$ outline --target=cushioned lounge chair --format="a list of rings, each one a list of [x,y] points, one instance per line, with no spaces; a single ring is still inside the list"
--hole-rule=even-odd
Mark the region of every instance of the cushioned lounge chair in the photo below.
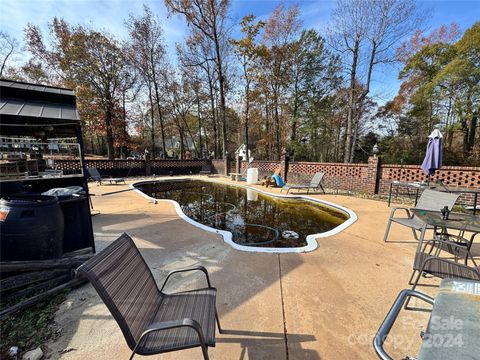
[[[288,195],[290,190],[296,189],[299,190],[307,190],[307,194],[309,193],[310,189],[316,190],[320,188],[325,195],[325,191],[321,183],[324,176],[324,172],[318,172],[316,173],[315,173],[309,185],[286,185],[281,188],[281,192],[286,189]]]
[[[446,206],[451,210],[460,195],[426,189],[422,193],[415,208],[419,209],[428,210],[439,211]],[[384,241],[386,243],[392,222],[411,228],[415,239],[418,240],[416,231],[421,231],[425,225],[423,221],[410,213],[409,208],[405,207],[393,207],[389,218],[384,236]],[[398,210],[405,210],[407,217],[396,217],[395,215]]]
[[[100,185],[103,184],[101,183],[107,181],[111,184],[117,184],[122,182],[125,183],[125,182],[124,178],[120,178],[120,177],[116,178],[110,177],[106,177],[102,176],[96,168],[87,168],[87,171],[89,175],[89,180],[98,182],[96,183]]]
[[[204,359],[208,359],[208,346],[215,346],[215,320],[221,333],[221,329],[216,309],[216,289],[212,287],[207,270],[200,266],[172,271],[167,276],[161,288],[158,287],[150,270],[133,241],[127,234],[124,234],[104,250],[78,268],[78,273],[88,278],[119,325],[129,347],[132,351],[130,359],[136,354],[149,355],[196,347],[201,347]],[[205,274],[207,287],[195,290],[173,293],[165,293],[164,288],[172,274],[189,271],[200,271]]]

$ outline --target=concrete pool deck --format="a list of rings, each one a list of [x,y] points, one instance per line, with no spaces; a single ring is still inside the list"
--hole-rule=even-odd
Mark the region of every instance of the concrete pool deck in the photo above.
[[[94,209],[99,214],[92,217],[98,252],[125,231],[132,236],[159,282],[172,269],[200,264],[208,268],[213,284],[218,290],[217,304],[221,323],[227,334],[217,334],[217,346],[209,349],[210,359],[375,359],[372,338],[400,290],[408,287],[416,244],[407,228],[393,225],[388,243],[383,242],[383,235],[390,211],[385,202],[340,195],[310,195],[352,209],[359,217],[355,223],[336,235],[319,239],[319,246],[314,252],[283,254],[248,253],[237,250],[224,243],[220,235],[202,230],[180,219],[171,203],[159,201],[156,205],[134,191],[127,191],[105,196],[100,196],[109,192],[128,189],[128,185],[109,185],[97,186],[93,184],[90,188]],[[91,286],[86,285],[71,292],[56,313],[54,327],[59,334],[47,344],[47,355],[52,359],[127,359],[130,351],[116,323]],[[387,347],[394,356],[416,355],[420,342],[419,332],[425,327],[430,313],[413,311],[402,314],[392,332],[394,342]],[[148,357],[152,359],[202,359],[201,350],[197,348]],[[178,277],[175,290],[203,284],[201,276],[192,274]],[[421,291],[434,295],[437,287],[419,287]],[[424,283],[438,284],[437,279],[424,279]],[[279,189],[268,189],[273,193],[278,193]]]

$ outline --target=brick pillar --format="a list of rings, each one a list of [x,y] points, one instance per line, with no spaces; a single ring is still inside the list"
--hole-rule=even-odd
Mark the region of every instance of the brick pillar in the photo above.
[[[282,151],[280,162],[281,171],[280,175],[286,184],[288,175],[289,158],[288,154],[284,148]]]
[[[368,167],[367,176],[368,186],[367,184],[369,194],[377,194],[379,189],[380,173],[381,158],[376,155],[375,155],[368,157]]]

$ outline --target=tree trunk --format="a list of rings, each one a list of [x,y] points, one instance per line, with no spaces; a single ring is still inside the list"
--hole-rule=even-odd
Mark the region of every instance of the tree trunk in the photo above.
[[[276,160],[280,160],[281,155],[280,142],[280,124],[278,108],[278,95],[275,91],[274,94],[274,116],[275,124],[274,122],[275,128],[275,140],[276,156]]]
[[[356,94],[356,74],[358,61],[360,40],[356,39],[353,51],[353,58],[351,68],[351,70],[349,96],[347,118],[347,123],[345,144],[344,155],[344,163],[348,163],[350,159],[352,144],[353,128],[353,124],[355,117],[355,110],[356,106],[355,102]]]
[[[203,159],[203,153],[202,134],[202,121],[200,111],[200,103],[199,94],[199,90],[197,87],[196,96],[197,108],[198,124],[199,144],[199,153],[198,155],[199,159]]]
[[[154,111],[153,106],[154,106],[152,93],[151,89],[151,85],[150,83],[148,87],[149,89],[149,99],[150,105],[151,125],[151,140],[152,144],[151,145],[151,150],[152,154],[151,155],[151,159],[155,159],[155,128]]]
[[[245,70],[246,84],[245,94],[246,99],[245,118],[245,135],[246,155],[246,160],[248,161],[250,156],[249,155],[249,110],[250,100],[249,102],[250,96],[250,80],[248,80],[246,71]]]
[[[224,83],[225,81],[223,73],[222,61],[219,42],[216,25],[216,19],[214,15],[213,22],[213,37],[215,46],[216,56],[216,63],[218,72],[219,80],[220,102],[221,115],[222,125],[222,142],[223,158],[226,158],[228,155],[227,142],[227,133],[226,110],[225,98],[224,89]],[[225,169],[225,175],[229,174],[228,173],[228,169]]]
[[[165,137],[164,126],[163,115],[161,109],[159,95],[158,85],[156,80],[156,76],[154,68],[154,64],[152,62],[151,67],[152,65],[152,71],[153,81],[155,93],[157,109],[159,118],[161,134],[162,145],[162,149],[163,153],[162,158],[165,159],[166,157],[166,148]],[[152,159],[155,159],[155,155],[153,150],[152,155]]]
[[[265,122],[266,134],[267,142],[266,151],[267,159],[271,160],[271,148],[270,133],[270,127],[269,114],[268,99],[267,92],[265,92]]]
[[[214,158],[216,159],[218,158],[217,139],[216,115],[215,110],[215,99],[214,95],[212,79],[209,73],[207,73],[209,88],[210,101],[211,105],[212,123],[214,135]]]
[[[114,143],[113,134],[113,129],[112,125],[113,119],[113,113],[112,109],[113,105],[112,105],[109,100],[107,103],[107,107],[105,113],[106,132],[107,154],[109,160],[114,160],[114,148],[113,141]]]
[[[294,102],[292,118],[292,122],[291,135],[290,139],[293,141],[297,140],[296,139],[297,125],[297,120],[299,104],[298,93],[298,73],[295,78],[294,93]]]
[[[479,115],[475,114],[470,118],[468,129],[467,150],[467,157],[471,152],[475,144],[476,130],[478,120],[478,116]]]

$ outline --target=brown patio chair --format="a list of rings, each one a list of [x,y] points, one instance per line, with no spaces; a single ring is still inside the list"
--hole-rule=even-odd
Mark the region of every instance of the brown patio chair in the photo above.
[[[480,281],[480,268],[476,263],[474,258],[470,252],[468,244],[439,239],[434,239],[426,242],[422,250],[416,252],[414,261],[413,270],[409,283],[414,291],[417,286],[421,276],[428,274],[442,279],[447,278],[457,278]],[[441,257],[442,251],[448,252],[449,258]],[[405,304],[404,309],[413,309],[408,306],[410,299],[408,299]],[[416,272],[418,273],[414,281],[412,281]],[[468,265],[469,258],[472,264]],[[462,259],[464,263],[459,262]],[[450,256],[453,254],[453,258]]]
[[[426,242],[422,250],[416,252],[414,262],[412,275],[409,282],[412,286],[412,291],[416,288],[422,274],[429,274],[435,277],[442,278],[460,278],[480,281],[480,269],[470,251],[469,246],[472,243],[460,243],[438,239],[434,239]],[[412,282],[414,275],[418,271],[416,279]],[[448,257],[440,256],[445,252]],[[470,259],[472,265],[467,265]]]
[[[460,195],[456,194],[441,192],[429,189],[425,189],[422,193],[415,207],[417,209],[439,211],[446,206],[451,210]],[[390,229],[392,223],[396,223],[408,227],[412,230],[415,240],[419,240],[415,231],[421,231],[424,225],[424,222],[410,213],[409,208],[405,207],[393,207],[389,218],[384,236],[384,242],[387,242],[387,240]],[[407,217],[394,217],[397,210],[405,210]],[[427,228],[431,230],[431,227]]]
[[[136,354],[145,355],[156,354],[201,346],[204,359],[208,359],[208,346],[215,347],[215,320],[221,333],[221,330],[215,303],[216,299],[216,289],[212,287],[207,270],[200,266],[184,269],[174,270],[168,274],[161,288],[159,289],[149,268],[130,236],[124,233],[104,250],[78,268],[78,273],[88,278],[117,322],[132,353],[130,359]],[[172,274],[188,271],[199,271],[204,272],[208,287],[200,289],[166,294],[164,288]]]

